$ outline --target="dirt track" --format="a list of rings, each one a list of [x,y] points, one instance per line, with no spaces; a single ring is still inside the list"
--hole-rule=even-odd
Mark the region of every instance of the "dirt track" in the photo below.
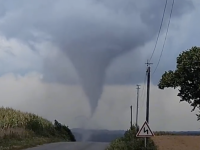
[[[158,147],[158,150],[200,150],[200,136],[156,136],[152,138],[155,143]]]

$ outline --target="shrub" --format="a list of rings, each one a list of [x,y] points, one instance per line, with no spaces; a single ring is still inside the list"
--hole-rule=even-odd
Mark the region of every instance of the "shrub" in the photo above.
[[[125,132],[123,137],[117,139],[112,142],[111,142],[110,146],[105,150],[143,150],[143,149],[145,150],[144,143],[144,138],[137,138],[136,135],[139,128],[140,127],[132,126],[130,129]],[[157,150],[157,148],[152,140],[150,138],[148,139],[147,150]]]

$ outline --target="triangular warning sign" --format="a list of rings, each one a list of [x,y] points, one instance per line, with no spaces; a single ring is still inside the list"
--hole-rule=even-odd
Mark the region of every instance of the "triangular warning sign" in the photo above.
[[[146,120],[143,125],[139,131],[136,135],[136,137],[150,137],[154,136],[154,134],[151,130]]]

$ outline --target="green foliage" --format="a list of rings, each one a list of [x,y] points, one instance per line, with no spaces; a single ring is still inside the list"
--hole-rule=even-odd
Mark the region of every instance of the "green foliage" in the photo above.
[[[49,121],[43,118],[31,113],[24,113],[20,111],[17,111],[11,108],[2,108],[4,107],[0,108],[0,135],[5,133],[3,131],[7,132],[5,131],[16,129],[17,132],[20,129],[24,129],[25,131],[29,131],[31,137],[33,134],[38,137],[40,136],[43,137],[47,137],[52,138],[50,137],[56,138],[60,138],[65,140],[66,141],[76,141],[74,136],[69,128],[64,125],[62,125],[59,123],[54,125]],[[2,137],[6,137],[10,136],[15,137],[15,134],[11,133],[13,134],[8,134]],[[17,135],[18,137],[21,135]],[[60,126],[57,125],[59,124]]]
[[[110,146],[105,150],[141,150],[145,149],[144,144],[144,138],[137,138],[136,136],[137,132],[137,128],[134,126],[132,126],[132,128],[126,131],[123,137],[117,139],[112,142],[111,142]],[[147,150],[157,150],[157,148],[151,139],[149,137],[148,141]]]
[[[56,130],[60,133],[65,133],[63,136],[64,138],[68,138],[69,136],[70,141],[74,141],[72,142],[76,141],[76,140],[73,134],[69,128],[68,127],[68,126],[63,125],[56,120],[55,121],[54,126]]]
[[[200,109],[200,47],[192,47],[192,48],[188,50],[181,53],[177,58],[177,64],[175,72],[171,70],[163,74],[158,85],[159,88],[162,89],[171,87],[172,88],[179,88],[179,92],[177,96],[181,97],[180,101],[185,101],[189,103],[193,108],[192,111],[196,110],[194,109],[196,108]],[[200,115],[197,115],[198,119],[200,119]]]

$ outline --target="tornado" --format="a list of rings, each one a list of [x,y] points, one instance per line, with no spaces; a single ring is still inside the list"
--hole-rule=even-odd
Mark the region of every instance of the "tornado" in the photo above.
[[[70,74],[70,69],[64,70],[61,66],[66,65],[55,60],[52,66],[50,63],[55,58],[50,56],[54,54],[56,59],[63,59],[58,57],[51,51],[58,51],[65,54],[67,58],[70,59],[79,77],[83,90],[88,98],[91,109],[91,114],[94,114],[103,90],[103,86],[105,82],[106,74],[107,69],[114,59],[132,50],[137,50],[138,47],[142,47],[149,42],[151,42],[157,35],[161,20],[165,2],[160,0],[147,1],[141,0],[85,0],[62,0],[58,1],[52,0],[45,0],[41,1],[37,0],[17,2],[10,7],[10,1],[6,0],[0,2],[0,35],[10,39],[15,39],[29,46],[31,50],[38,53],[44,60],[44,66],[42,72],[44,75],[44,82],[58,82],[64,84],[71,84],[67,76]],[[172,18],[177,19],[195,8],[192,1],[186,0],[177,0],[176,3]],[[163,23],[162,32],[167,26],[168,20],[165,19]],[[55,49],[51,46],[47,46],[45,51],[42,50],[46,43],[52,44]],[[166,14],[170,13],[170,3],[169,5]],[[147,49],[147,53],[151,53],[151,47]],[[136,59],[133,58],[133,63],[137,63]],[[138,58],[141,54],[139,54],[134,58]],[[42,56],[44,52],[46,56]]]
[[[107,49],[101,50],[76,50],[72,49],[74,50],[68,50],[67,52],[68,56],[73,64],[80,78],[80,82],[82,86],[84,92],[88,99],[91,111],[91,118],[93,115],[98,105],[98,102],[101,97],[106,76],[106,71],[108,67],[116,57],[127,51],[120,51]]]

